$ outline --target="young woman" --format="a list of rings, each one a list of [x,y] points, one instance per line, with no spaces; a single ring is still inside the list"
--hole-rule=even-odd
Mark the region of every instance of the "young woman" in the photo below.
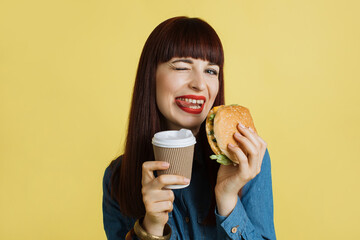
[[[270,160],[266,142],[252,130],[238,126],[239,133],[234,135],[238,146],[227,146],[233,157],[239,161],[240,165],[220,165],[209,158],[212,153],[207,141],[204,124],[209,110],[214,106],[224,104],[224,93],[223,70],[224,61],[223,50],[219,37],[210,25],[198,18],[176,17],[164,21],[153,30],[146,42],[140,58],[133,93],[125,150],[124,154],[112,162],[105,172],[103,184],[103,216],[105,232],[109,239],[183,239],[275,239],[273,219],[273,205]],[[178,175],[163,175],[158,178],[155,171],[165,169],[170,166],[154,159],[151,139],[156,132],[167,130],[178,130],[182,128],[190,129],[197,138],[191,181],[189,186],[183,189],[169,190],[163,186],[174,184],[187,184],[190,180]],[[194,103],[192,107],[182,104],[182,98],[188,98]]]

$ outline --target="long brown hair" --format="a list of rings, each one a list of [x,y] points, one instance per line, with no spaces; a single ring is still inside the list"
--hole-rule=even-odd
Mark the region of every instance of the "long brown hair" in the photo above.
[[[123,214],[130,217],[139,218],[145,214],[145,208],[142,199],[141,186],[142,172],[142,165],[144,161],[154,160],[151,139],[156,132],[166,130],[165,121],[156,104],[156,72],[158,64],[169,61],[172,57],[189,57],[206,60],[219,65],[219,91],[213,106],[224,104],[224,94],[223,73],[224,57],[222,45],[218,36],[212,27],[201,19],[184,17],[175,17],[167,20],[158,25],[152,32],[148,38],[141,54],[136,76],[131,106],[127,136],[125,146],[125,151],[121,162],[114,160],[110,166],[112,170],[111,183],[111,188],[112,196],[119,204],[120,209]],[[216,182],[216,177],[218,165],[209,163],[210,174],[209,177],[210,184],[214,187]],[[203,122],[199,132],[198,139],[203,142],[207,142],[205,130]],[[207,157],[211,154],[211,150],[208,144],[202,144],[205,157]]]

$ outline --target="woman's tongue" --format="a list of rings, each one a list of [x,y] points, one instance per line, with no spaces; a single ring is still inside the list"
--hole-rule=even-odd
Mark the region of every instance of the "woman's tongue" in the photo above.
[[[199,104],[190,102],[184,101],[180,99],[177,99],[175,100],[178,105],[182,107],[186,107],[189,108],[191,106],[202,106]]]

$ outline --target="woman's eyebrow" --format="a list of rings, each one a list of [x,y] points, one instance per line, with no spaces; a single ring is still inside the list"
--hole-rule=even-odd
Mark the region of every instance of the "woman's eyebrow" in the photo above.
[[[188,64],[193,64],[193,61],[189,59],[177,59],[173,61],[172,62],[172,63],[181,62],[190,63]]]

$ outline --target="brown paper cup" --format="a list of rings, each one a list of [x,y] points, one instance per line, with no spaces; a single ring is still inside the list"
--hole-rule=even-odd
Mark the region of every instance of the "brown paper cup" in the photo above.
[[[161,147],[153,145],[155,160],[169,162],[170,165],[168,169],[162,170],[157,171],[158,176],[165,174],[179,175],[191,179],[192,168],[194,149],[194,145],[189,146],[185,147],[169,148]],[[189,184],[185,185],[169,185],[165,187],[171,189],[177,189],[187,187]]]

